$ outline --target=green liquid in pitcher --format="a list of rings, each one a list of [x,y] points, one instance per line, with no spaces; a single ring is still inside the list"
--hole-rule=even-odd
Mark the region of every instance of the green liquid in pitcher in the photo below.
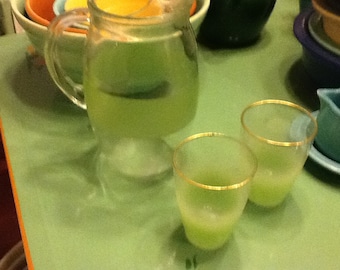
[[[180,38],[170,37],[147,42],[132,42],[128,43],[104,42],[98,45],[89,56],[84,78],[84,90],[88,113],[92,125],[99,134],[108,137],[160,137],[174,132],[182,128],[190,122],[195,115],[198,91],[197,72],[196,62],[190,59],[186,54]]]

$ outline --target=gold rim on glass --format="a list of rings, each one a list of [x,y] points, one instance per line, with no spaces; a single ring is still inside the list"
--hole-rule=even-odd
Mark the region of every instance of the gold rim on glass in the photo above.
[[[218,191],[227,190],[231,190],[243,187],[253,178],[257,169],[257,160],[255,156],[248,146],[242,142],[236,139],[219,132],[207,132],[203,133],[200,133],[190,136],[185,139],[175,148],[173,156],[173,165],[174,169],[179,176],[183,179],[189,183],[201,188],[209,190],[214,190]],[[186,175],[179,169],[179,165],[177,164],[176,157],[179,150],[187,143],[194,140],[199,139],[204,137],[223,137],[231,140],[237,143],[249,152],[252,157],[254,161],[254,167],[247,178],[238,183],[230,185],[222,186],[216,186],[203,184],[195,181]]]
[[[312,142],[315,137],[317,133],[318,128],[317,127],[317,121],[310,111],[309,111],[301,106],[291,102],[283,100],[273,99],[267,99],[265,100],[261,100],[253,103],[247,106],[243,111],[241,115],[241,122],[243,127],[246,131],[247,133],[263,142],[274,145],[279,146],[283,146],[287,147],[292,146],[300,146]],[[315,127],[312,133],[306,139],[299,141],[277,141],[265,138],[256,134],[249,129],[245,123],[244,118],[246,112],[250,109],[257,106],[265,105],[266,104],[275,104],[287,106],[296,109],[300,111],[310,118],[310,119],[313,123],[314,127]]]

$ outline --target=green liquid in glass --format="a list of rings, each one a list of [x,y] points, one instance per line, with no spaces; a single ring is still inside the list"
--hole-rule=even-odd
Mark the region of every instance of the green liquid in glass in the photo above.
[[[189,184],[183,180],[177,179],[178,183],[177,192],[177,197],[179,206],[186,235],[189,241],[196,246],[202,249],[211,250],[219,248],[228,240],[236,223],[241,215],[247,201],[249,189],[247,185],[238,189],[217,191],[203,189]],[[214,174],[204,173],[199,175],[199,178],[194,178],[195,180],[202,179],[201,183],[216,185],[228,185],[224,176],[219,177]]]

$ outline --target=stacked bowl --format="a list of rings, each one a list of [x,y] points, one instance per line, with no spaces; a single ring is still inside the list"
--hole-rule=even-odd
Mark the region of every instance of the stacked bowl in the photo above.
[[[73,0],[43,0],[10,0],[14,16],[24,30],[35,50],[33,52],[33,60],[37,57],[40,59],[44,52],[44,46],[45,40],[48,34],[48,26],[53,19],[59,14],[63,13],[67,1],[75,1]],[[58,44],[59,58],[63,69],[75,83],[82,83],[84,46],[86,38],[86,30],[81,27],[68,28],[68,30],[60,38]],[[199,27],[203,20],[208,10],[210,0],[193,0],[195,4],[195,9],[192,13],[190,20],[194,30],[198,31]],[[38,62],[44,64],[43,59]],[[28,53],[32,54],[31,49]],[[81,3],[84,1],[77,1]]]
[[[313,8],[302,11],[296,18],[294,22],[294,34],[303,47],[303,51],[302,60],[307,72],[317,82],[319,87],[340,87],[340,4],[339,0],[312,0]]]
[[[10,0],[14,16],[20,25],[25,31],[29,39],[39,54],[43,54],[44,40],[47,33],[47,27],[52,19],[65,11],[65,5],[67,4],[67,0]],[[76,54],[83,45],[86,31],[76,28],[71,28],[65,36],[65,50],[72,54]],[[209,7],[210,0],[194,0],[192,14],[190,18],[190,21],[195,31],[197,31],[205,16]],[[81,4],[83,1],[75,1]]]

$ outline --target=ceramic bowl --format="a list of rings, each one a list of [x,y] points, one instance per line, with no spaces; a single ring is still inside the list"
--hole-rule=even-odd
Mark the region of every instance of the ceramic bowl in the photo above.
[[[84,42],[86,37],[85,34],[76,33],[70,32],[66,32],[64,36],[61,38],[60,47],[60,56],[63,66],[68,73],[76,82],[80,82],[82,77],[82,63],[84,46]],[[11,6],[15,17],[19,24],[24,29],[27,36],[30,41],[36,50],[37,54],[43,55],[44,45],[44,41],[46,37],[48,32],[47,27],[38,23],[33,21],[27,17],[25,10],[25,0],[11,0]]]
[[[210,1],[203,1],[195,0],[190,10],[190,16],[193,16],[196,12],[196,10],[201,10],[199,11],[203,14],[206,13],[209,6]],[[55,0],[53,4],[53,10],[55,15],[59,15],[65,12],[65,3],[68,1],[66,0]],[[86,7],[86,0],[80,0],[82,1],[77,1],[81,3],[79,7]],[[202,5],[199,7],[197,7],[197,2]],[[199,14],[195,17],[200,17],[200,14]],[[205,4],[205,5],[202,9],[203,4]],[[34,0],[30,0],[32,1]]]
[[[25,0],[10,0],[13,12],[14,15],[20,25],[25,31],[29,39],[33,45],[40,54],[43,54],[44,39],[47,34],[47,29],[46,25],[38,23],[28,18],[26,14],[25,7]],[[190,21],[196,33],[197,33],[202,22],[205,17],[208,10],[210,4],[210,0],[197,0],[197,8],[195,14],[191,16]],[[67,50],[71,52],[77,53],[79,50],[79,46],[82,46],[86,35],[77,32],[73,33],[70,32],[65,35],[65,47],[70,46]],[[54,15],[52,4],[51,5],[51,9]],[[51,0],[46,0],[46,2],[51,2]]]
[[[196,34],[199,30],[199,27],[203,21],[207,13],[208,9],[210,5],[210,0],[197,0],[195,12],[191,15],[190,21]],[[53,4],[53,11],[55,15],[59,15],[63,13],[64,11],[64,7],[66,0],[55,0]]]
[[[45,26],[47,26],[49,23],[55,16],[54,12],[52,8],[54,1],[55,0],[46,0],[42,1],[36,0],[26,0],[25,9],[29,18],[35,22]]]
[[[198,34],[199,28],[203,21],[208,11],[210,4],[210,0],[197,0],[196,3],[196,7],[195,11],[190,18],[190,21],[192,25],[196,35]],[[59,15],[63,13],[64,11],[64,7],[66,0],[55,0],[52,8],[55,15]]]
[[[331,39],[326,34],[323,27],[322,17],[321,16],[318,12],[315,12],[310,16],[308,24],[308,29],[312,37],[322,46],[331,52],[339,56],[340,56],[340,46],[338,45]]]
[[[10,0],[13,13],[20,26],[24,29],[28,37],[32,44],[39,53],[43,55],[44,40],[47,34],[47,27],[34,21],[27,16],[25,8],[25,0]],[[72,52],[79,50],[79,46],[83,46],[83,43],[85,39],[85,34],[73,33],[69,32],[65,34],[65,43],[66,41],[65,47]]]
[[[60,51],[62,52],[60,58],[66,71],[75,82],[82,82],[82,63],[84,48],[84,43],[86,38],[85,34],[74,32],[67,32],[62,36]],[[20,25],[24,30],[30,41],[36,50],[41,55],[43,55],[44,45],[44,41],[47,35],[47,27],[34,21],[27,17],[25,10],[25,4],[26,0],[10,0],[13,12],[14,15]],[[197,32],[209,8],[210,0],[198,0],[196,12],[189,20]],[[52,13],[53,12],[52,3],[51,4]]]
[[[315,11],[311,10],[306,10],[298,15],[295,19],[294,24],[294,33],[297,39],[301,44],[303,49],[302,60],[304,66],[309,75],[319,84],[319,87],[340,87],[340,56],[333,53],[327,49],[315,40],[311,35],[308,29],[309,20]]]
[[[323,22],[323,26],[326,33],[330,38],[340,46],[340,9],[339,4],[334,1],[330,0],[312,0],[312,3],[315,10],[321,14]],[[335,0],[338,1],[340,0]]]
[[[195,13],[190,17],[190,21],[196,34],[196,36],[199,31],[200,25],[201,25],[208,11],[210,4],[210,0],[197,0],[197,5]]]

